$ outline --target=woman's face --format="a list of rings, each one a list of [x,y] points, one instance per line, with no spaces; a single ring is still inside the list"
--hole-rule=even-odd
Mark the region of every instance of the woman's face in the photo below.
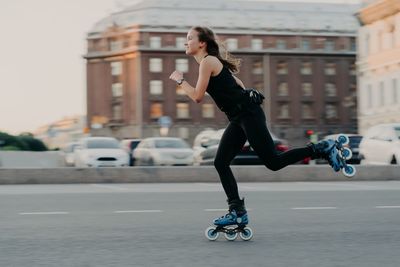
[[[199,51],[205,46],[205,42],[200,42],[198,38],[198,32],[192,29],[188,32],[187,37],[187,41],[185,44],[186,50],[186,54],[189,55],[194,55]]]

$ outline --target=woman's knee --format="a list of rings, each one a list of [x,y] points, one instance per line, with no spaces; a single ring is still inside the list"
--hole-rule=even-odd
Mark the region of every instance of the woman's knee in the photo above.
[[[214,161],[214,166],[217,170],[219,169],[223,169],[229,167],[229,162],[226,162],[225,160],[217,158],[215,158]]]

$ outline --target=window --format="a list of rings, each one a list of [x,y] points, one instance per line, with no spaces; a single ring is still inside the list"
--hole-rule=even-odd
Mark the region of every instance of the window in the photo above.
[[[150,94],[153,95],[162,95],[163,93],[163,82],[160,80],[151,80],[150,83]]]
[[[301,67],[300,71],[302,75],[311,75],[312,73],[312,63],[310,62],[303,62],[301,63]]]
[[[356,41],[357,40],[351,39],[350,42],[350,50],[352,51],[356,51],[357,47],[355,46],[357,46]]]
[[[289,112],[289,105],[287,104],[280,104],[278,108],[279,112],[278,114],[278,118],[282,119],[286,119],[290,117]]]
[[[306,96],[311,96],[313,95],[313,91],[312,84],[310,83],[302,83],[301,85],[302,91],[302,95],[308,97]]]
[[[185,118],[189,118],[189,104],[187,103],[177,103],[176,106],[177,114],[177,118],[183,119]]]
[[[334,51],[335,49],[335,42],[332,40],[326,40],[325,43],[325,51]]]
[[[336,64],[334,63],[326,63],[325,66],[325,74],[328,75],[335,75],[336,73]]]
[[[325,86],[325,95],[328,97],[335,97],[337,94],[336,85],[331,83],[326,83]]]
[[[183,49],[185,48],[186,38],[184,37],[177,37],[176,40],[176,48]]]
[[[113,112],[112,116],[114,120],[121,120],[122,118],[122,106],[120,105],[113,105],[112,109],[113,111],[111,112]]]
[[[288,84],[285,82],[283,82],[278,85],[278,96],[288,96],[289,94]]]
[[[353,62],[350,66],[350,71],[349,72],[351,76],[355,76],[357,73],[356,68],[356,64],[354,63]]]
[[[122,83],[113,83],[112,86],[112,96],[115,97],[121,97],[123,94],[123,87]]]
[[[176,59],[175,65],[175,69],[184,73],[187,73],[188,71],[188,59]]]
[[[162,72],[163,68],[162,63],[163,63],[161,58],[150,58],[149,70],[150,72],[154,72],[159,73],[157,72]]]
[[[114,76],[118,76],[122,74],[122,62],[118,61],[114,62],[111,62],[111,74]]]
[[[163,116],[163,105],[160,103],[152,103],[150,107],[150,118],[155,119],[159,118],[159,117]]]
[[[203,118],[214,118],[215,116],[215,112],[214,105],[212,104],[203,104],[202,107],[202,114]]]
[[[337,119],[338,117],[337,107],[335,105],[331,104],[327,104],[325,107],[325,113],[326,119]]]
[[[151,37],[150,38],[150,47],[153,48],[161,48],[161,37],[157,36],[153,36]]]
[[[277,74],[279,74],[283,75],[288,74],[288,66],[286,62],[282,61],[281,61],[277,63]]]
[[[252,73],[257,75],[258,74],[262,74],[263,72],[263,62],[260,60],[257,60],[253,61],[253,66]]]
[[[312,106],[311,104],[303,104],[302,107],[302,118],[307,119],[314,118],[314,116]]]
[[[384,106],[385,104],[385,93],[384,82],[380,82],[380,106]]]
[[[397,104],[398,102],[398,94],[397,83],[397,79],[392,79],[392,104]]]
[[[251,46],[252,50],[262,50],[263,48],[263,40],[261,39],[252,39],[251,42]]]
[[[122,49],[123,48],[122,41],[120,40],[109,40],[109,50],[112,51],[117,51]]]
[[[368,101],[367,104],[367,108],[372,108],[373,106],[373,100],[372,91],[372,87],[373,86],[369,85],[367,87],[367,97]]]
[[[238,40],[234,38],[229,38],[227,39],[226,40],[226,47],[228,51],[235,50],[239,49],[238,48]]]
[[[182,87],[180,86],[176,86],[176,94],[179,95],[186,95],[186,93]]]
[[[286,50],[287,48],[287,44],[285,40],[279,39],[276,41],[276,48],[280,50]]]
[[[308,40],[302,40],[301,43],[301,47],[302,49],[308,51],[306,50],[310,50],[310,41]]]

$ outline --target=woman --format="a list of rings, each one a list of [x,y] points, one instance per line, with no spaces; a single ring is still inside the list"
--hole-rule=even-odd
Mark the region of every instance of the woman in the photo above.
[[[295,149],[279,154],[275,150],[274,142],[267,128],[265,115],[260,105],[264,97],[260,93],[253,89],[246,90],[242,81],[232,74],[239,71],[240,62],[227,53],[225,58],[222,57],[214,34],[209,28],[196,26],[187,33],[186,54],[194,57],[199,66],[199,76],[195,87],[191,86],[184,78],[182,72],[174,71],[170,76],[186,93],[196,104],[201,102],[206,92],[212,97],[218,107],[225,113],[230,121],[220,141],[214,164],[218,172],[223,187],[228,199],[229,214],[214,220],[214,224],[219,225],[248,224],[248,218],[243,199],[239,197],[237,183],[229,166],[231,161],[244,145],[247,139],[267,168],[275,171],[308,157],[316,158],[322,157],[332,161],[329,156],[334,147],[334,142],[323,142],[316,144],[311,144],[306,147]]]

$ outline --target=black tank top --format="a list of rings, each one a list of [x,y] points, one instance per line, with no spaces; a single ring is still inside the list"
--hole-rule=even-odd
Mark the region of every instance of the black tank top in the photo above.
[[[245,91],[240,85],[238,85],[232,74],[228,68],[224,66],[219,74],[213,77],[212,75],[210,78],[209,83],[206,91],[213,99],[220,110],[226,113],[232,110],[239,104],[243,103],[247,98]]]

